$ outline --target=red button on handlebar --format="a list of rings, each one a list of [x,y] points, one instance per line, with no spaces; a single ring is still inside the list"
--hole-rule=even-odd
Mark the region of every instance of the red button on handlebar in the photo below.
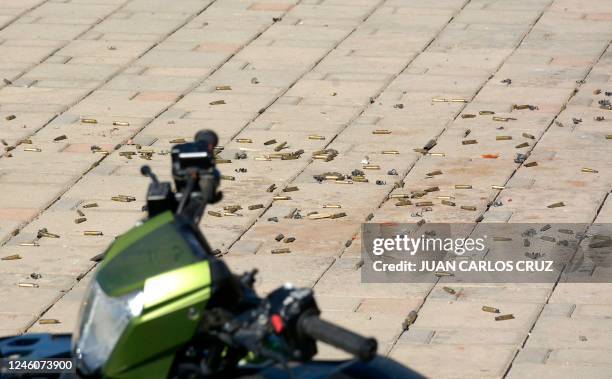
[[[270,319],[273,328],[276,334],[280,334],[283,330],[284,328],[284,323],[281,317],[277,314],[273,314]]]

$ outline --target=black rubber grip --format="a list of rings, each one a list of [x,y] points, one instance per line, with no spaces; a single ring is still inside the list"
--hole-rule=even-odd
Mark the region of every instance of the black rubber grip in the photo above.
[[[373,338],[366,338],[359,335],[348,330],[323,320],[315,315],[305,315],[299,319],[298,326],[301,332],[316,340],[323,342],[347,352],[364,361],[368,361],[372,359],[376,356],[377,348],[377,341]]]

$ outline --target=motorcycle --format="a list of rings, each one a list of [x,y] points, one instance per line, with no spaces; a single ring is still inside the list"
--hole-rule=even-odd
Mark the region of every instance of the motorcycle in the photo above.
[[[320,319],[320,312],[311,289],[283,285],[262,299],[253,290],[257,270],[234,276],[223,261],[215,257],[198,226],[207,204],[218,202],[223,196],[218,190],[220,175],[215,165],[214,149],[218,141],[216,134],[210,131],[199,131],[193,142],[176,145],[171,150],[172,169],[175,191],[169,182],[160,182],[147,165],[140,172],[151,179],[147,194],[147,218],[112,243],[98,266],[80,310],[78,327],[74,335],[30,334],[0,339],[0,357],[4,358],[0,376],[37,378],[188,379],[241,378],[292,379],[342,378],[422,378],[418,374],[390,359],[377,355],[377,342]],[[354,359],[342,361],[314,361],[318,341],[329,344],[353,355]],[[46,371],[35,365],[27,365],[32,370],[12,371],[15,361],[20,364],[59,360],[65,363],[64,370]]]

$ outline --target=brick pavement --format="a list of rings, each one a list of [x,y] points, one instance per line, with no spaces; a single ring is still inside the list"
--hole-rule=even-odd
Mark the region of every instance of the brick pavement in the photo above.
[[[262,209],[241,211],[242,217],[205,217],[201,225],[210,242],[236,271],[259,267],[262,293],[286,281],[315,288],[326,318],[378,337],[381,351],[431,377],[610,377],[612,366],[609,319],[612,306],[609,284],[465,284],[452,296],[438,284],[362,284],[359,277],[359,233],[361,222],[474,222],[611,222],[609,120],[595,121],[596,116],[611,118],[597,103],[610,88],[612,5],[590,0],[531,1],[447,0],[434,2],[389,0],[196,1],[130,0],[9,1],[0,3],[0,76],[0,135],[7,151],[0,159],[0,258],[19,253],[21,260],[0,260],[0,288],[9,300],[0,304],[0,334],[72,331],[80,301],[94,264],[89,260],[140,218],[147,182],[139,173],[140,164],[149,164],[162,179],[168,179],[170,140],[190,137],[202,127],[218,131],[224,149],[220,156],[231,161],[218,167],[236,180],[223,182],[224,201],[210,210],[233,204],[264,204]],[[421,189],[435,185],[458,204],[476,206],[475,212],[438,204],[417,218],[415,206],[397,207],[388,195]],[[380,170],[366,170],[369,183],[317,183],[312,176],[330,171],[347,173],[361,167],[364,156]],[[324,203],[340,204],[346,218],[317,220],[285,218],[288,213],[320,211]],[[483,302],[512,310],[517,319],[497,323],[480,312]],[[288,151],[305,150],[296,160],[255,160],[287,141]],[[271,255],[279,233],[296,238],[288,255]],[[320,149],[335,149],[339,154],[328,163],[310,156]],[[138,146],[155,152],[149,160],[124,156]],[[477,113],[483,109],[518,120],[503,123]],[[32,272],[40,273],[39,288],[21,288],[15,284],[30,281]],[[428,156],[413,151],[432,139],[438,143]],[[402,323],[411,310],[419,311],[415,324],[403,331]],[[109,199],[118,193],[136,196],[136,202],[118,203]],[[57,239],[35,237],[42,227],[61,236]],[[532,153],[524,164],[514,163],[515,152]],[[538,110],[513,110],[512,104],[537,104]],[[76,208],[84,211],[88,221],[75,225]],[[337,358],[342,353],[323,347],[320,355]],[[40,318],[58,318],[59,325],[39,325]],[[477,144],[461,145],[466,129]],[[103,236],[83,236],[83,230],[103,230]],[[456,183],[471,183],[472,190],[455,190]],[[435,98],[466,99],[462,102],[431,102]],[[564,200],[566,207],[550,209],[545,205]],[[481,159],[483,152],[500,154],[499,159]],[[499,134],[512,135],[512,141],[497,141]],[[424,180],[436,168],[445,174]],[[596,169],[598,173],[581,173],[581,166]],[[290,195],[291,200],[272,200],[275,195]],[[82,205],[94,202],[100,206],[83,210]],[[297,186],[299,191],[283,193],[287,186]],[[248,159],[234,158],[243,151]],[[372,134],[383,129],[391,134]]]

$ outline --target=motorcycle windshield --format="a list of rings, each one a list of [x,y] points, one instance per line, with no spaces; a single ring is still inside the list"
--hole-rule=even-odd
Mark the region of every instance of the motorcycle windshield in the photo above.
[[[147,221],[116,239],[106,252],[105,257],[98,269],[97,276],[97,281],[107,295],[117,297],[143,288],[145,280],[156,275],[194,263],[200,260],[188,242],[187,238],[176,222],[171,212],[165,212]]]

